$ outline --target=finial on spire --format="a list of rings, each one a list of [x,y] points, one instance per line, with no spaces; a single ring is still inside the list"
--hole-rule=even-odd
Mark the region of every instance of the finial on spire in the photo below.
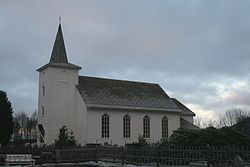
[[[59,24],[61,24],[61,16],[59,16]]]

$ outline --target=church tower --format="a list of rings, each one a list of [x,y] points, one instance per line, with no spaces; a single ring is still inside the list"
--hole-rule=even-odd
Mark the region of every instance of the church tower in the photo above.
[[[43,143],[50,144],[54,143],[55,138],[57,138],[60,129],[64,124],[69,129],[74,131],[75,125],[71,123],[75,122],[74,114],[76,111],[75,101],[76,97],[76,85],[78,85],[78,78],[79,70],[82,68],[68,62],[61,25],[60,23],[59,25],[57,33],[52,52],[49,63],[36,70],[39,72],[39,86],[38,109],[38,131],[39,129],[38,143]]]

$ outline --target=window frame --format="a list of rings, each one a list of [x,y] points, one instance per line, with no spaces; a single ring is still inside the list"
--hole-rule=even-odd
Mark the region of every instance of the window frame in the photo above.
[[[169,128],[168,122],[168,118],[165,116],[164,115],[161,121],[162,121],[162,139],[168,139],[168,126]]]
[[[150,117],[147,115],[143,117],[143,137],[146,138],[150,138]]]
[[[123,118],[123,138],[130,138],[131,136],[131,118],[127,113]]]
[[[110,117],[109,115],[105,113],[105,114],[102,115],[101,120],[101,137],[104,138],[109,138],[110,136]]]

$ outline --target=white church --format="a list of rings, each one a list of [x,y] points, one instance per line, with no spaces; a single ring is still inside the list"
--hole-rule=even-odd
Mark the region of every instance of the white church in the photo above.
[[[148,142],[153,143],[169,137],[173,131],[179,128],[198,128],[192,124],[195,114],[189,109],[177,100],[168,96],[158,84],[152,83],[139,82],[83,76],[79,76],[80,67],[68,62],[61,26],[59,25],[57,33],[49,63],[38,69],[39,75],[38,119],[38,126],[39,132],[38,139],[38,143],[49,144],[53,144],[55,140],[58,136],[59,130],[62,126],[66,126],[69,130],[73,131],[78,144],[84,145],[90,143],[111,144],[124,145],[127,143],[137,142],[139,135],[143,136]]]

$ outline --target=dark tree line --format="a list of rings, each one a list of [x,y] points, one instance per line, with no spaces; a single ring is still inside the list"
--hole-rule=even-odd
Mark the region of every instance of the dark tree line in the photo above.
[[[250,145],[250,111],[239,108],[231,108],[222,115],[219,120],[205,125],[205,128],[198,130],[194,130],[180,129],[175,131],[168,142],[172,144],[185,145],[215,145],[219,146],[224,145]],[[204,123],[200,120],[196,120],[196,124],[204,127]]]
[[[194,130],[180,129],[176,131],[175,130],[173,134],[170,138],[169,143],[176,145],[183,145],[190,146],[195,145],[199,146],[203,145],[205,146],[208,144],[214,146],[236,145],[250,145],[250,138],[236,130],[236,129],[228,127],[224,127],[219,129],[213,127],[209,127],[204,129],[198,130]]]

